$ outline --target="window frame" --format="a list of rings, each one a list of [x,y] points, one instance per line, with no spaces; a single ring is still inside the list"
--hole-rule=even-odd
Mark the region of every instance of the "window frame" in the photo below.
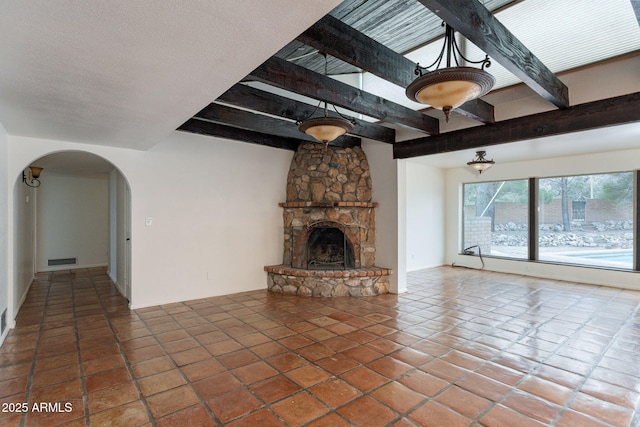
[[[635,170],[629,170],[602,172],[582,173],[571,175],[563,175],[538,177],[499,179],[477,182],[463,182],[460,202],[461,210],[460,238],[458,250],[458,255],[482,257],[516,261],[533,262],[547,264],[628,272],[640,272],[640,169]],[[546,260],[541,260],[539,256],[539,184],[541,179],[598,175],[612,175],[622,173],[633,173],[633,198],[632,202],[633,236],[632,252],[633,256],[631,268],[571,263]],[[488,254],[465,253],[465,219],[466,215],[465,202],[465,186],[496,182],[520,181],[528,179],[528,257],[522,258]]]
[[[528,204],[527,227],[527,247],[531,247],[530,241],[531,218],[530,214],[531,210],[531,202],[530,198],[531,190],[531,181],[526,178],[516,178],[512,179],[490,180],[479,182],[471,182],[463,183],[462,194],[462,224],[461,229],[462,229],[460,246],[459,251],[459,255],[471,255],[465,252],[466,249],[475,247],[476,245],[470,247],[466,247],[466,239],[465,234],[466,230],[465,225],[466,212],[465,203],[465,185],[475,185],[487,183],[502,183],[522,181],[527,183]],[[478,256],[514,260],[527,260],[530,256],[530,249],[526,255],[521,257],[511,256],[504,256],[482,253],[479,251]]]

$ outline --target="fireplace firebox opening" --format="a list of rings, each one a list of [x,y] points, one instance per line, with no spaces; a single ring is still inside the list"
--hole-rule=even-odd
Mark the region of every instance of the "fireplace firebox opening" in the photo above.
[[[355,268],[355,257],[353,247],[342,230],[336,227],[328,227],[320,226],[314,228],[310,234],[307,243],[307,269],[348,269]]]

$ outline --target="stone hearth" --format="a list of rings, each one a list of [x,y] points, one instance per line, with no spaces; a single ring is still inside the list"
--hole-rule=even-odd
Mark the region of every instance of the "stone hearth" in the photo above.
[[[389,277],[391,270],[375,266],[375,210],[377,203],[372,202],[372,187],[368,163],[365,155],[360,147],[344,148],[305,143],[300,146],[292,161],[287,180],[287,201],[279,204],[283,208],[284,232],[284,249],[283,264],[264,267],[268,274],[268,288],[272,291],[305,296],[352,296],[385,294],[389,292]]]

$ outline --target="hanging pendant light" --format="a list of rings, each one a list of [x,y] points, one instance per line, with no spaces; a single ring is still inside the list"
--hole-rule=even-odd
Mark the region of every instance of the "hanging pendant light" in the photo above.
[[[493,159],[489,160],[485,158],[486,151],[477,151],[476,156],[473,160],[467,163],[467,165],[473,167],[480,175],[484,171],[491,167],[495,162]]]
[[[355,119],[349,119],[340,114],[334,106],[333,107],[339,117],[328,117],[327,101],[324,101],[323,116],[313,118],[313,116],[323,102],[321,100],[315,110],[304,120],[297,122],[300,131],[311,136],[317,140],[326,144],[345,134],[350,132],[354,129]],[[327,74],[327,59],[326,54],[322,53],[325,59],[325,77]]]
[[[495,78],[483,69],[491,64],[488,55],[482,61],[471,61],[462,55],[455,39],[455,30],[447,24],[442,23],[446,26],[445,38],[443,47],[435,61],[429,67],[421,67],[418,62],[414,73],[419,76],[406,88],[406,95],[411,100],[432,106],[443,111],[447,122],[449,121],[451,111],[468,101],[478,98],[489,92],[495,83]],[[460,66],[460,59],[473,64],[482,64],[480,69],[472,67]],[[446,51],[446,68],[439,69]],[[423,74],[423,72],[435,66],[435,70]],[[452,67],[452,60],[456,65]]]
[[[354,124],[345,118],[339,117],[327,117],[327,103],[325,102],[323,117],[310,118],[306,119],[298,124],[298,128],[300,131],[309,135],[321,142],[326,143],[330,142],[354,129]]]

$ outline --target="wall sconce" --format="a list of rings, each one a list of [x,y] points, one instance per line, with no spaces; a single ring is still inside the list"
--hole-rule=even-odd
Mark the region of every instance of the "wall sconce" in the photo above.
[[[491,167],[495,162],[493,159],[489,160],[484,157],[486,155],[486,151],[477,151],[476,156],[473,160],[467,163],[467,165],[473,167],[480,175],[484,171]]]
[[[39,177],[43,169],[44,168],[33,166],[29,166],[29,176],[27,176],[23,170],[23,182],[28,186],[34,188],[39,187],[41,184]]]

